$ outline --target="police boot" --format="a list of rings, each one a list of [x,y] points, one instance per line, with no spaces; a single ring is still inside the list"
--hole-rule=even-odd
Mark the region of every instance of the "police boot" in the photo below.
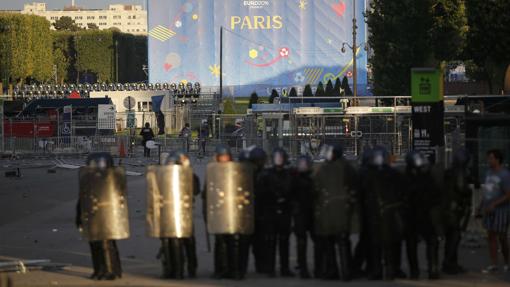
[[[439,279],[439,260],[438,256],[439,250],[438,251],[439,244],[438,240],[435,238],[427,240],[427,257],[428,265],[429,279],[433,280],[438,279]]]
[[[350,281],[351,279],[351,271],[350,269],[352,260],[351,259],[351,245],[350,241],[349,234],[341,234],[339,240],[339,245],[338,247],[340,263],[340,276],[341,280],[346,281]]]
[[[363,277],[365,275],[364,271],[362,267],[364,263],[366,260],[368,252],[367,251],[367,243],[365,232],[362,231],[358,242],[356,245],[354,252],[354,255],[352,259],[351,268],[351,278],[354,279]],[[368,268],[368,263],[367,265],[367,270]]]
[[[295,277],[294,273],[290,271],[289,264],[289,244],[290,236],[289,234],[285,234],[281,235],[280,233],[279,240],[279,246],[280,272],[282,277]]]
[[[161,260],[163,270],[163,274],[162,277],[165,278],[172,278],[173,274],[171,260],[169,239],[163,238],[161,240],[161,247],[158,256]]]
[[[246,276],[248,268],[249,263],[249,259],[250,247],[252,241],[252,237],[243,235],[241,237],[241,252],[242,250],[241,257],[242,268],[241,270],[243,277]]]
[[[196,278],[196,272],[198,264],[197,256],[196,251],[196,240],[194,236],[194,234],[191,238],[185,239],[185,249],[186,253],[187,265],[188,276],[191,278]]]
[[[122,268],[121,264],[120,255],[116,242],[117,241],[111,241],[112,247],[112,253],[113,267],[113,271],[115,275],[117,278],[121,278],[122,276]]]
[[[394,250],[394,260],[395,272],[394,277],[399,279],[403,279],[407,278],[407,277],[405,273],[401,268],[402,247],[402,243],[400,241],[397,243],[395,243]]]
[[[408,262],[410,270],[410,279],[416,280],[419,279],[420,275],[418,259],[418,241],[416,237],[409,237],[406,241],[406,247]]]
[[[314,278],[318,279],[323,277],[324,272],[323,268],[324,264],[323,260],[324,260],[323,250],[322,248],[323,244],[322,239],[321,237],[314,236],[316,237],[313,237],[314,247]]]
[[[263,252],[264,248],[263,246],[264,238],[260,231],[261,229],[257,227],[255,229],[255,233],[253,236],[253,246],[252,250],[254,258],[255,266],[255,272],[261,274],[259,273],[264,273],[264,265],[265,265],[263,261],[264,256]]]
[[[265,270],[268,276],[271,277],[276,277],[275,269],[276,261],[276,235],[272,234],[266,236],[265,240],[266,244],[265,245],[266,249],[264,252],[265,256],[264,257],[264,261],[267,265],[266,270]]]
[[[98,279],[101,280],[114,280],[116,277],[114,269],[114,264],[111,241],[107,240],[106,240],[101,241],[102,252],[101,250],[102,256],[102,258],[104,266],[104,273],[99,276]]]
[[[324,268],[325,272],[324,279],[329,280],[337,280],[341,277],[339,277],[337,261],[336,256],[337,258],[335,239],[334,237],[327,237],[326,241],[325,239],[324,253],[325,261],[324,259],[325,264]]]
[[[242,271],[243,268],[242,257],[241,235],[237,234],[233,235],[228,245],[229,251],[229,256],[228,254],[229,262],[229,277],[235,280],[242,280],[244,277]]]
[[[307,240],[306,233],[303,237],[302,235],[297,238],[297,245],[298,265],[301,279],[309,279],[310,275],[308,271],[307,258]]]
[[[103,269],[103,265],[101,261],[101,253],[100,255],[101,249],[101,243],[96,241],[90,241],[89,243],[91,251],[91,254],[93,266],[93,274],[89,277],[92,279],[96,279],[104,273]]]
[[[453,275],[465,272],[465,269],[458,264],[458,247],[460,243],[461,239],[461,233],[459,229],[455,229],[450,231],[446,235],[444,260],[442,266],[442,271],[447,274]]]
[[[370,266],[370,271],[368,275],[368,279],[371,280],[382,280],[383,278],[382,255],[382,248],[378,246],[372,246],[368,257],[368,262]]]
[[[182,245],[182,239],[177,238],[173,238],[171,239],[170,240],[170,246],[171,262],[173,269],[173,278],[178,279],[183,279],[184,277],[184,257]]]
[[[228,264],[227,243],[224,235],[215,235],[214,262],[214,270],[213,279],[220,279],[227,278],[228,268]]]
[[[395,254],[394,245],[390,244],[387,244],[383,249],[383,265],[383,279],[386,280],[390,280],[390,281],[395,279],[396,270],[395,263]]]

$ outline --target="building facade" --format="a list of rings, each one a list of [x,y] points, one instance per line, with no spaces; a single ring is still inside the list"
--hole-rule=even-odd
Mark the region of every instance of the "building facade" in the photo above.
[[[62,17],[66,16],[72,18],[79,27],[87,29],[89,25],[95,24],[101,30],[113,28],[118,28],[121,32],[139,35],[143,35],[147,34],[147,11],[143,9],[141,5],[125,5],[121,4],[109,5],[106,10],[85,9],[75,6],[66,7],[62,10],[46,10],[46,3],[41,3],[36,2],[29,4],[25,4],[21,14],[30,14],[45,17],[52,24],[50,28],[54,29],[53,24]]]

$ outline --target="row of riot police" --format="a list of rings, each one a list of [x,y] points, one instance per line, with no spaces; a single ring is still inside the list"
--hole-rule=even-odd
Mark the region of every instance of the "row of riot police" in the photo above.
[[[266,153],[256,146],[242,152],[236,163],[228,147],[218,146],[214,157],[207,167],[202,193],[204,217],[208,233],[214,236],[214,278],[242,280],[247,273],[250,249],[253,253],[256,272],[276,277],[276,258],[279,258],[280,275],[284,277],[294,276],[289,263],[291,233],[296,235],[298,268],[301,279],[313,276],[308,270],[307,250],[309,239],[313,242],[313,274],[314,278],[350,280],[364,275],[371,279],[391,279],[406,276],[401,267],[401,251],[403,241],[406,245],[411,278],[419,278],[417,250],[419,241],[423,239],[426,244],[429,279],[439,278],[439,236],[446,236],[443,272],[458,273],[463,270],[457,263],[457,253],[461,232],[469,212],[470,192],[468,186],[467,153],[460,153],[454,156],[454,166],[445,173],[419,153],[409,153],[406,168],[403,172],[392,166],[388,152],[383,148],[377,147],[366,152],[358,169],[344,158],[341,146],[326,147],[325,161],[316,165],[306,155],[297,159],[295,167],[290,168],[288,155],[282,148],[275,149],[271,156],[271,166],[266,168]],[[159,165],[148,166],[146,174],[147,184],[147,202],[146,219],[148,236],[162,240],[158,256],[162,261],[164,278],[183,279],[186,265],[189,277],[195,277],[198,264],[197,259],[193,217],[194,197],[201,192],[198,177],[194,174],[188,156],[182,153],[173,153]],[[122,274],[116,240],[129,238],[129,230],[125,172],[123,167],[113,167],[113,160],[109,154],[100,153],[89,156],[86,166],[80,169],[80,195],[77,208],[77,224],[90,243],[95,279],[119,279]],[[352,233],[360,233],[359,239],[352,255],[351,237]]]

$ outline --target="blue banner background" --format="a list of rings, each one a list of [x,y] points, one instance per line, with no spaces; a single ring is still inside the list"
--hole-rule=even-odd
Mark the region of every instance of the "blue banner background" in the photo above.
[[[341,52],[342,43],[352,44],[352,0],[278,0],[256,1],[228,0],[148,0],[149,50],[149,79],[151,83],[188,81],[199,82],[204,86],[219,86],[219,66],[220,26],[224,27],[223,74],[224,93],[239,96],[248,96],[252,91],[256,91],[261,95],[265,95],[272,87],[303,87],[307,84],[314,86],[321,80],[325,85],[327,80],[352,74],[352,53],[348,47],[345,53]],[[360,96],[368,94],[367,83],[366,25],[362,14],[365,9],[365,0],[356,0],[358,25],[358,83]]]

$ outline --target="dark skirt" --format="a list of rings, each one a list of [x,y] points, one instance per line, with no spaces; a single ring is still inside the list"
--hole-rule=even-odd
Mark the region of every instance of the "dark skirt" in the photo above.
[[[506,204],[498,207],[492,212],[484,216],[483,221],[483,225],[486,230],[495,232],[500,233],[507,233],[510,223],[510,204]]]

